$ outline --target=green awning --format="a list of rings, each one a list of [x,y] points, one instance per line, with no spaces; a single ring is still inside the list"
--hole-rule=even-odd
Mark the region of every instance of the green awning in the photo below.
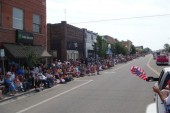
[[[46,49],[41,46],[28,46],[24,45],[12,44],[3,44],[4,49],[10,53],[14,58],[26,58],[28,55],[33,53],[34,54],[35,54],[40,57],[51,57],[51,56],[46,50]]]

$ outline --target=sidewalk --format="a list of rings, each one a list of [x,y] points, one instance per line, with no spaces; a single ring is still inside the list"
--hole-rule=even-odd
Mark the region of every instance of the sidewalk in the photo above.
[[[3,99],[0,99],[0,103],[3,102],[13,99],[17,99],[17,97],[18,97],[29,94],[34,93],[38,93],[39,91],[36,91],[35,88],[33,88],[24,92],[20,91],[21,92],[16,92],[16,94],[12,96],[8,94],[3,95]],[[41,92],[42,91],[50,88],[44,88],[46,87],[41,86],[40,89]],[[56,84],[52,87],[51,88],[55,88],[53,87],[58,86],[58,84]]]
[[[36,91],[35,90],[34,88],[32,89],[31,89],[25,92],[17,92],[15,95],[11,96],[9,94],[3,95],[3,99],[0,99],[0,103],[3,102],[7,101],[11,99],[14,99],[20,96],[25,95]]]
[[[33,92],[37,93],[36,92],[34,88],[32,89],[31,89],[25,92],[18,92],[14,95],[12,96],[8,94],[4,95],[3,94],[3,99],[0,99],[0,103],[3,102],[13,99],[15,99],[20,96],[33,93]],[[105,70],[112,69],[112,66],[111,68],[100,70],[101,72]],[[41,87],[43,88],[41,88],[42,91],[46,89],[46,88]],[[53,86],[54,88],[57,84]],[[49,88],[47,88],[47,89],[48,89]]]

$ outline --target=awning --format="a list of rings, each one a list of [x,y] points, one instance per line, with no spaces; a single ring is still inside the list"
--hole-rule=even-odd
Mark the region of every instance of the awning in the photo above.
[[[41,55],[43,57],[51,57],[53,55],[50,55],[45,49]]]
[[[39,57],[51,57],[51,55],[45,50],[46,49],[41,46],[28,46],[24,45],[10,44],[3,44],[4,49],[8,51],[13,57],[18,58],[25,58],[30,54],[35,54]]]

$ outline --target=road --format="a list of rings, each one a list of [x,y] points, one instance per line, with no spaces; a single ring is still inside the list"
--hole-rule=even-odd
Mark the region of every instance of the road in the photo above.
[[[55,87],[36,93],[29,94],[6,102],[0,103],[0,112],[3,113],[145,113],[148,105],[154,102],[153,98],[154,94],[152,90],[152,86],[154,85],[154,82],[147,82],[134,75],[130,71],[130,67],[134,65],[139,66],[144,69],[148,76],[152,76],[150,75],[159,76],[153,72],[147,65],[152,66],[153,68],[157,67],[154,62],[151,55],[147,55],[147,56],[139,58],[129,62],[122,64],[117,65],[111,69],[102,71],[100,75],[83,77],[66,84],[56,85]],[[160,71],[159,69],[155,71]]]

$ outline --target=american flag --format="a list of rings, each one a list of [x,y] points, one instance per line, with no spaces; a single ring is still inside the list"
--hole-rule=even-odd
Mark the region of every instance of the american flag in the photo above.
[[[140,67],[136,66],[132,66],[130,69],[132,73],[133,74],[134,74],[144,80],[148,79],[147,78],[146,73],[145,75],[144,69],[143,71]]]

